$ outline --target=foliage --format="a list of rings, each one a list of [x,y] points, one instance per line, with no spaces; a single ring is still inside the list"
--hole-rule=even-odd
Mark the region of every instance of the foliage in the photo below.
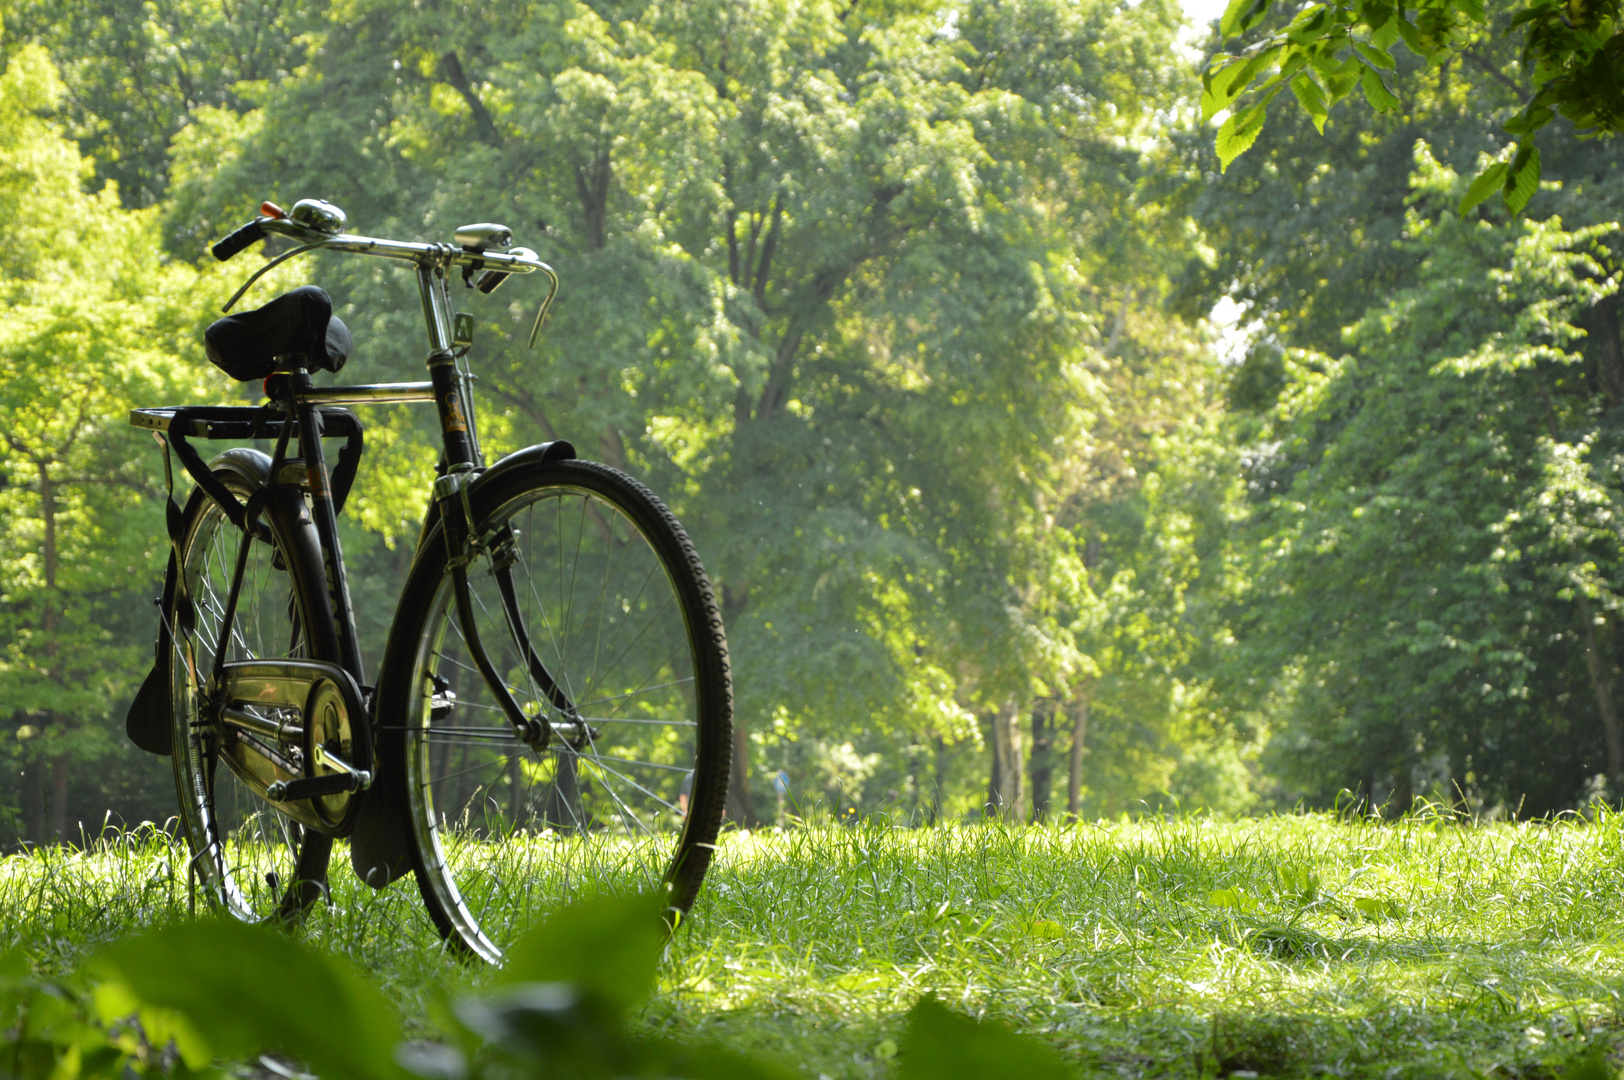
[[[1478,0],[1432,0],[1410,10],[1378,0],[1306,4],[1271,18],[1271,0],[1231,0],[1218,28],[1224,37],[1235,37],[1265,26],[1264,35],[1222,65],[1215,62],[1204,76],[1203,117],[1229,110],[1216,138],[1217,150],[1224,167],[1252,146],[1263,126],[1268,106],[1287,86],[1322,133],[1332,106],[1358,88],[1372,108],[1382,113],[1402,107],[1389,84],[1387,73],[1396,69],[1395,50],[1401,44],[1431,67],[1441,65],[1480,38],[1492,27],[1487,7]],[[1538,189],[1542,166],[1534,137],[1559,114],[1587,134],[1612,135],[1624,129],[1624,34],[1617,0],[1585,3],[1535,0],[1503,22],[1502,35],[1522,29],[1521,73],[1532,92],[1503,129],[1516,139],[1515,150],[1483,167],[1459,199],[1462,213],[1499,191],[1511,212],[1520,213]]]
[[[1568,233],[1558,220],[1499,222],[1458,217],[1442,204],[1458,195],[1463,182],[1420,149],[1405,244],[1422,265],[1419,285],[1396,294],[1348,331],[1346,357],[1286,353],[1286,388],[1270,418],[1271,454],[1252,467],[1269,496],[1260,506],[1253,586],[1261,597],[1242,636],[1260,670],[1290,672],[1282,751],[1297,779],[1353,775],[1377,802],[1390,775],[1402,807],[1427,769],[1443,769],[1432,782],[1493,803],[1526,794],[1533,812],[1562,805],[1585,776],[1624,768],[1604,667],[1592,668],[1591,694],[1567,692],[1590,654],[1607,646],[1619,568],[1613,517],[1614,428],[1587,373],[1614,361],[1587,346],[1577,322],[1618,289],[1607,225]]]
[[[7,523],[0,535],[0,683],[10,711],[6,757],[28,763],[36,776],[45,761],[94,760],[115,748],[109,719],[145,662],[149,631],[119,624],[131,588],[144,592],[159,563],[158,515],[136,512],[154,503],[156,455],[131,456],[125,418],[132,405],[198,396],[201,387],[179,358],[198,358],[199,303],[217,294],[220,278],[162,260],[156,213],[123,211],[113,188],[87,195],[79,181],[87,165],[42,115],[64,91],[48,55],[34,44],[12,50],[0,82],[0,245],[0,299],[8,308],[0,333],[0,502]]]

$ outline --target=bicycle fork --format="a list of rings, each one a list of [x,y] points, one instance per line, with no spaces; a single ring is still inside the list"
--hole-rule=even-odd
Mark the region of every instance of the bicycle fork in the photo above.
[[[472,511],[468,492],[476,470],[464,469],[443,475],[435,484],[435,494],[440,507],[459,630],[473,662],[520,739],[539,752],[546,749],[555,735],[564,743],[574,748],[593,736],[564,687],[554,679],[535,650],[526,626],[510,570],[518,559],[516,538],[510,526],[504,524],[484,535],[474,535]],[[522,658],[529,676],[541,696],[556,709],[561,719],[548,718],[540,708],[536,717],[526,717],[487,653],[478,629],[468,578],[468,568],[480,554],[488,552],[508,631]]]

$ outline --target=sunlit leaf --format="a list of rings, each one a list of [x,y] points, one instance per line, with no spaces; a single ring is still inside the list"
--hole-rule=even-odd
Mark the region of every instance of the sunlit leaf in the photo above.
[[[1399,99],[1391,93],[1375,70],[1367,67],[1361,76],[1360,85],[1370,105],[1378,111],[1392,111],[1400,105]]]
[[[1231,162],[1253,145],[1262,129],[1266,115],[1267,99],[1256,103],[1229,116],[1220,127],[1217,138],[1217,151],[1220,157],[1221,169],[1226,171]]]
[[[268,1050],[282,1051],[302,1061],[320,1075],[365,1080],[399,1080],[407,1075],[392,1055],[402,1022],[394,1009],[376,988],[338,959],[316,952],[273,929],[227,920],[180,924],[135,937],[109,947],[92,964],[125,986],[135,1001],[178,1013],[218,1057],[247,1058]]]
[[[1227,909],[1231,909],[1244,912],[1254,911],[1258,909],[1258,901],[1243,891],[1236,889],[1224,889],[1209,893],[1207,899],[1212,906]]]
[[[1520,147],[1509,168],[1505,197],[1506,204],[1513,214],[1520,213],[1538,189],[1541,172],[1540,153],[1537,147],[1527,142]]]
[[[1463,214],[1483,202],[1503,187],[1507,170],[1507,162],[1494,162],[1476,177],[1468,187],[1459,205],[1459,212]]]
[[[1271,0],[1230,0],[1220,21],[1220,34],[1227,38],[1245,32],[1258,23],[1268,11]]]
[[[1318,131],[1322,134],[1328,117],[1328,108],[1324,92],[1312,76],[1305,72],[1294,77],[1290,84],[1294,94],[1314,123]]]
[[[573,904],[554,913],[512,946],[497,981],[501,984],[534,983],[564,983],[598,995],[618,1012],[631,1009],[652,990],[666,931],[661,920],[662,900],[653,893],[619,897],[599,897]]]

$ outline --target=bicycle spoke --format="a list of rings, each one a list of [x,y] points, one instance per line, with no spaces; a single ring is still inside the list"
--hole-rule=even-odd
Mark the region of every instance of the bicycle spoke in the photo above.
[[[584,708],[613,701],[643,693],[648,693],[680,685],[691,684],[695,681],[691,676],[686,678],[644,687],[623,693],[599,698],[578,704],[577,708]]]

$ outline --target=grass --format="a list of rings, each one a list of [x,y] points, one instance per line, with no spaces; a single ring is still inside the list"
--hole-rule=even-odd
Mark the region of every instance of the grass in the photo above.
[[[970,1015],[996,1018],[1055,1047],[1086,1076],[1559,1076],[1593,1047],[1623,1045],[1619,993],[1624,984],[1624,818],[1602,813],[1591,819],[1476,825],[1433,816],[1386,823],[1300,815],[1225,822],[1196,817],[1088,824],[1067,828],[823,826],[730,835],[642,1018],[647,1028],[678,1036],[702,1036],[799,1066],[808,1077],[889,1077],[903,1012],[927,991]],[[0,911],[6,936],[45,974],[69,973],[88,950],[140,927],[189,917],[184,857],[161,831],[120,834],[85,851],[51,850],[0,860]],[[375,894],[336,868],[334,905],[318,910],[300,933],[368,970],[405,1009],[416,1037],[433,1036],[426,995],[435,984],[477,988],[484,976],[442,953],[409,880]],[[651,851],[570,843],[558,849],[569,856],[511,891],[521,919],[584,893],[633,891],[651,879]]]

